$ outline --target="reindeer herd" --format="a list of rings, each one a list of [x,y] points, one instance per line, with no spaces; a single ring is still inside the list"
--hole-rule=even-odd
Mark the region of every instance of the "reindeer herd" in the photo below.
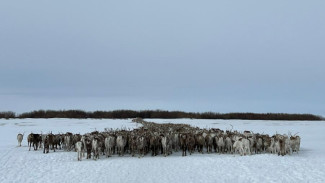
[[[250,155],[264,153],[278,154],[283,156],[287,154],[291,155],[294,152],[298,153],[300,146],[300,137],[296,135],[282,135],[278,134],[271,136],[265,134],[253,133],[250,131],[239,132],[230,130],[224,131],[216,128],[206,129],[195,128],[185,124],[159,124],[151,122],[147,122],[137,118],[133,122],[141,123],[142,127],[133,130],[121,129],[115,130],[111,129],[107,129],[103,132],[94,131],[83,135],[75,134],[68,132],[64,134],[38,134],[30,133],[27,138],[29,151],[32,147],[35,151],[39,148],[43,148],[43,153],[49,153],[50,150],[57,151],[55,150],[75,151],[78,155],[78,161],[81,161],[85,154],[87,159],[91,159],[98,160],[102,154],[108,158],[116,154],[123,157],[125,153],[134,156],[143,157],[147,154],[151,154],[152,156],[156,156],[160,154],[166,157],[174,152],[182,151],[182,156],[198,152],[203,154],[204,152],[208,153],[231,154]],[[17,134],[18,146],[21,146],[24,134]]]

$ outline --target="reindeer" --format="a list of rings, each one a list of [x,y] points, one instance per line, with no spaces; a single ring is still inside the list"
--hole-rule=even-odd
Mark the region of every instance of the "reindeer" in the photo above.
[[[261,153],[263,150],[263,141],[262,137],[259,137],[258,135],[256,143],[255,154]]]
[[[108,157],[112,156],[114,147],[115,147],[115,136],[111,135],[109,135],[109,136],[105,138],[105,145],[106,153],[106,157]]]
[[[213,142],[213,138],[211,134],[207,134],[205,138],[206,147],[207,149],[207,153],[210,153],[212,150]]]
[[[152,152],[152,156],[157,156],[159,151],[158,148],[159,150],[159,139],[157,135],[152,135],[150,139],[150,147]]]
[[[194,152],[195,144],[195,140],[193,136],[194,135],[189,134],[186,140],[186,145],[187,143],[188,150],[190,154],[190,155]]]
[[[98,138],[96,137],[95,138],[94,137],[92,141],[92,145],[93,159],[95,160],[99,159],[99,149]]]
[[[65,146],[66,150],[69,151],[71,150],[72,138],[72,133],[67,132],[64,138]]]
[[[82,139],[80,140],[83,144],[84,151],[86,151],[86,135],[84,135],[80,138]],[[84,154],[83,153],[83,155],[84,155]]]
[[[116,143],[117,145],[117,149],[119,156],[124,156],[124,149],[126,145],[126,138],[122,135],[118,135],[120,136],[117,136]]]
[[[173,146],[173,150],[174,148],[175,152],[178,152],[180,148],[179,141],[179,134],[178,133],[174,133],[172,137],[173,137],[172,140]]]
[[[32,145],[34,148],[34,150],[37,150],[40,142],[41,142],[41,138],[40,134],[35,134],[31,133],[29,136],[31,137],[27,140],[29,140],[32,142],[29,142],[29,152],[31,148]]]
[[[136,156],[135,155],[136,150],[137,152],[137,138],[134,134],[134,136],[131,136],[130,141],[130,149],[132,157]]]
[[[168,137],[167,136],[163,136],[161,139],[161,142],[164,156],[167,157],[165,156],[169,155],[169,141],[170,141]]]
[[[276,154],[277,152],[277,150],[279,150],[278,144],[277,146],[274,136],[273,138],[272,136],[271,141],[269,148],[269,152],[273,154]]]
[[[49,153],[50,146],[49,137],[50,136],[46,136],[43,143],[44,148],[43,149],[43,153]]]
[[[52,133],[52,132],[45,137],[48,138],[49,147],[52,151],[53,149],[55,153],[54,143],[55,137]]]
[[[251,137],[247,138],[249,140],[250,148],[249,146],[250,150],[251,153],[256,151],[256,139],[255,135],[252,134]]]
[[[272,140],[271,139],[268,135],[264,135],[263,137],[262,135],[263,144],[262,148],[263,146],[263,151],[266,152],[271,152],[271,150],[273,150],[272,144]]]
[[[18,147],[19,145],[21,148],[21,144],[23,139],[24,134],[19,133],[17,136],[18,143]]]
[[[77,150],[78,156],[78,161],[81,161],[83,156],[84,150],[83,152],[84,147],[83,149],[83,143],[81,141],[77,141],[79,142],[76,142],[75,146]]]
[[[203,155],[203,148],[205,143],[205,139],[203,138],[202,134],[198,134],[197,136],[196,134],[196,140],[198,152],[202,153]]]
[[[251,148],[250,144],[250,141],[248,139],[244,138],[242,140],[243,143],[244,155],[251,155],[250,146]]]
[[[141,156],[144,157],[145,151],[146,142],[146,138],[142,136],[140,137],[138,137],[137,142],[137,146],[139,153],[139,159]]]
[[[282,156],[286,155],[285,142],[284,136],[280,135],[278,138],[279,148],[280,146],[279,152],[278,150],[278,155],[282,155]]]
[[[70,137],[70,148],[74,149],[76,152],[75,146],[76,142],[81,141],[81,135],[79,134],[75,134],[71,136]]]
[[[224,152],[225,142],[224,144],[224,139],[223,135],[220,135],[218,138],[217,144],[218,148],[219,155],[220,154]]]
[[[298,152],[300,148],[300,137],[295,135],[290,137],[290,145],[293,153],[294,152],[298,153]]]
[[[285,135],[275,134],[272,138],[267,135],[254,134],[250,131],[241,132],[229,130],[223,131],[219,129],[203,129],[190,127],[189,125],[173,124],[158,124],[142,121],[143,126],[138,129],[131,130],[122,129],[114,131],[112,129],[101,132],[95,131],[82,136],[78,134],[74,134],[68,132],[64,135],[59,134],[55,135],[52,132],[46,135],[40,134],[29,134],[27,139],[30,151],[32,145],[36,151],[39,145],[44,144],[44,148],[43,153],[48,153],[50,149],[56,150],[60,144],[65,144],[64,149],[70,151],[73,146],[78,153],[78,160],[81,160],[87,150],[87,159],[92,158],[98,160],[101,151],[107,157],[112,156],[115,152],[116,146],[120,157],[129,152],[134,157],[138,152],[139,158],[148,153],[152,153],[152,157],[158,155],[160,150],[162,155],[167,156],[180,147],[182,150],[182,156],[186,156],[187,150],[191,155],[197,148],[199,153],[203,153],[203,148],[207,146],[207,152],[210,153],[213,147],[217,153],[238,153],[241,155],[249,155],[253,153],[257,154],[265,151],[283,156],[294,152],[298,153],[300,145],[300,137],[295,135],[289,137]],[[18,146],[21,146],[21,141],[24,135],[19,133],[17,136]],[[93,157],[90,156],[93,151]]]
[[[228,136],[226,136],[225,143],[225,149],[227,152],[228,153],[232,153],[233,151],[233,146],[231,138]]]
[[[55,135],[54,140],[54,145],[56,149],[62,149],[63,140],[64,138],[62,134],[57,134],[59,135]]]
[[[31,146],[32,141],[33,137],[33,133],[31,133],[27,136],[28,146]]]
[[[285,147],[285,154],[287,154],[291,155],[292,153],[291,145],[290,144],[290,140],[288,136],[286,135],[284,135]]]
[[[39,148],[43,148],[42,145],[44,144],[45,140],[46,134],[43,134],[42,130],[40,135],[41,137],[41,143],[39,144]]]
[[[242,140],[242,138],[239,138],[238,141],[237,139],[233,145],[234,153],[238,152],[241,156],[244,154],[244,150]]]
[[[86,138],[85,140],[85,144],[86,148],[85,146],[87,154],[87,159],[91,159],[92,144],[92,141],[88,138]]]
[[[187,134],[181,134],[180,137],[180,144],[182,151],[182,156],[186,156],[187,144]]]

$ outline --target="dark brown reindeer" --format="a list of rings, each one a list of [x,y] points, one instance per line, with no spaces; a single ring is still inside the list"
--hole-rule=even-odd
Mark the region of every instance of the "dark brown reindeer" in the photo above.
[[[49,148],[52,150],[54,150],[55,153],[54,142],[54,138],[55,138],[53,134],[52,135],[52,131],[50,134],[48,134],[46,138],[48,139]]]
[[[159,137],[155,135],[152,135],[150,139],[150,148],[152,152],[152,156],[156,156],[158,155],[159,147]]]
[[[85,139],[86,149],[87,155],[87,159],[91,159],[92,145],[92,143],[90,139],[88,138]]]
[[[180,138],[180,144],[182,152],[182,156],[186,156],[187,144],[187,134],[181,134],[179,140]]]
[[[131,136],[130,141],[130,148],[132,157],[134,157],[137,150],[137,138],[134,134],[134,136]]]
[[[29,152],[31,148],[32,145],[34,148],[34,150],[37,150],[39,145],[40,142],[41,144],[41,138],[40,134],[34,134],[32,133],[28,136],[31,138],[27,139],[30,141],[29,146]]]

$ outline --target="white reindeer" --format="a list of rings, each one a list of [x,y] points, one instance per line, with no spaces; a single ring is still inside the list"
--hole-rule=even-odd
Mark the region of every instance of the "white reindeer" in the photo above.
[[[233,145],[234,153],[238,152],[241,156],[244,154],[244,150],[242,140],[242,138],[241,138],[237,140],[236,140],[234,144]]]
[[[140,137],[138,137],[137,142],[137,146],[139,153],[139,159],[141,156],[144,157],[145,151],[145,145],[146,141],[144,137],[142,136]]]
[[[115,137],[113,136],[109,136],[105,138],[105,149],[106,157],[108,157],[112,155],[113,153],[113,149],[115,146]]]
[[[83,143],[81,141],[77,141],[79,142],[76,142],[75,146],[78,154],[78,161],[81,161],[83,156],[84,156]]]
[[[290,154],[292,154],[292,150],[290,142],[290,140],[287,135],[284,135],[285,145],[285,150],[286,154],[292,155]]]
[[[280,143],[277,139],[277,142],[276,140],[274,144],[275,154],[277,153],[280,153],[280,149],[281,151],[280,147]]]
[[[300,138],[298,135],[297,137],[295,133],[294,137],[296,138],[295,143],[296,152],[298,153],[299,150],[300,152]]]
[[[293,152],[297,152],[297,154],[300,148],[300,137],[298,136],[291,136],[290,139],[290,144],[292,151]]]
[[[92,142],[92,146],[93,158],[95,160],[99,159],[99,147],[97,138],[93,138]]]
[[[18,144],[18,146],[22,146],[21,145],[23,138],[24,134],[19,133],[17,136]]]
[[[86,150],[85,151],[86,145],[86,136],[84,135],[83,134],[80,141],[82,142],[83,147],[83,151],[85,152]],[[83,155],[84,158],[85,154],[84,152]]]
[[[165,157],[170,154],[169,153],[170,140],[167,136],[163,136],[165,137],[162,137],[161,142],[162,143],[163,153]]]
[[[217,142],[218,150],[220,154],[225,151],[224,150],[225,145],[223,136],[220,136]]]
[[[124,156],[124,150],[126,143],[126,142],[125,138],[121,135],[119,135],[116,140],[117,147],[119,155],[120,156]]]
[[[44,134],[41,132],[41,138],[42,142],[40,143],[39,148],[42,148],[42,144],[44,144],[46,136],[48,135]]]
[[[67,151],[70,151],[71,149],[71,144],[70,146],[71,142],[71,136],[68,135],[64,137],[65,147]]]
[[[247,139],[243,138],[242,140],[243,144],[244,155],[251,155],[250,146],[250,141]]]

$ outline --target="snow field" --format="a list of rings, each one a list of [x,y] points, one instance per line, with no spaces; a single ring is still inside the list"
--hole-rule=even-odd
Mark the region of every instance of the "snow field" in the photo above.
[[[321,121],[266,121],[232,120],[162,119],[143,119],[147,121],[162,123],[184,123],[203,128],[219,128],[223,130],[231,129],[230,123],[235,131],[251,130],[255,133],[266,133],[272,135],[277,132],[283,134],[289,131],[293,134],[299,132],[301,139],[301,149],[299,153],[284,157],[270,154],[261,154],[249,156],[209,154],[201,154],[195,153],[182,158],[180,151],[167,157],[160,156],[152,157],[148,155],[143,158],[132,157],[128,155],[121,157],[115,156],[108,158],[101,156],[98,161],[82,159],[81,163],[77,161],[77,153],[60,151],[43,154],[42,149],[37,151],[28,151],[26,138],[30,132],[39,133],[47,133],[51,131],[55,133],[63,132],[84,133],[96,130],[102,131],[106,128],[138,128],[139,124],[131,122],[131,119],[121,120],[104,119],[100,120],[87,119],[83,120],[73,119],[22,119],[8,120],[0,119],[0,138],[3,139],[0,144],[0,182],[115,182],[241,182],[325,182],[325,145],[322,141],[325,137],[325,123]],[[23,147],[17,147],[16,135],[25,131]]]

